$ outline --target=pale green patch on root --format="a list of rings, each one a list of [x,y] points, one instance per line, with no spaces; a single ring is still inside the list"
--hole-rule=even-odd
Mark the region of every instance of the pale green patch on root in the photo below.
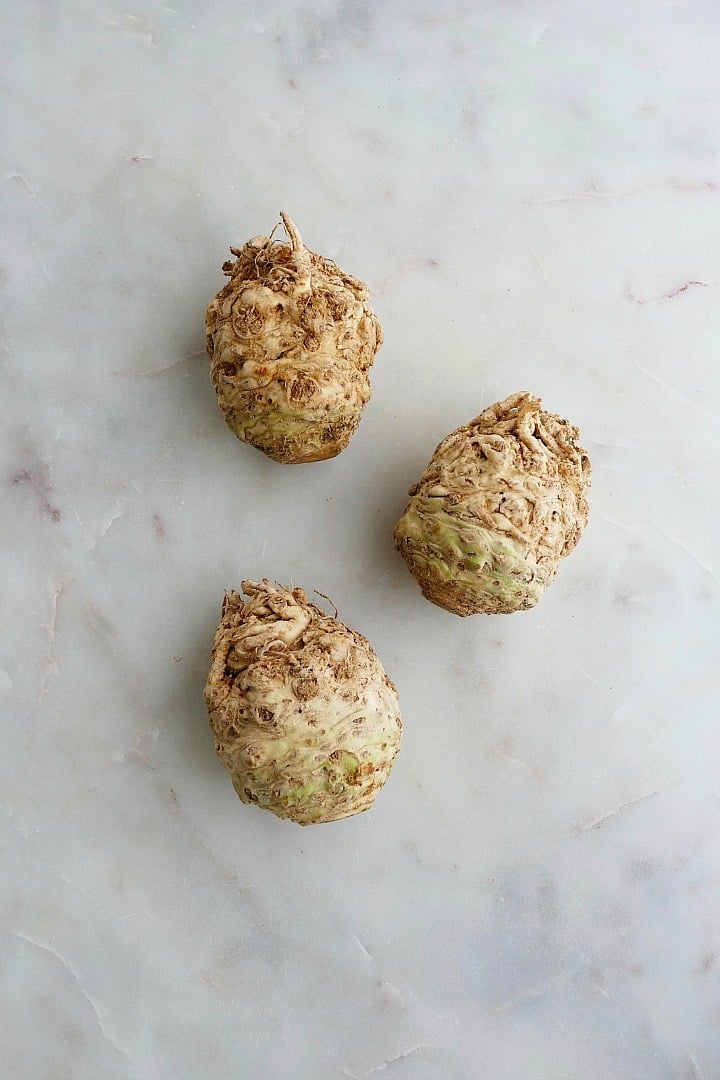
[[[533,561],[528,559],[517,541],[442,509],[440,499],[414,499],[395,528],[395,542],[428,599],[446,608],[450,599],[463,609],[457,612],[465,615],[479,612],[508,613],[533,607],[541,597],[548,579],[547,573]]]
[[[309,418],[284,412],[269,412],[258,415],[241,414],[233,410],[227,410],[226,415],[227,424],[241,441],[249,443],[280,462],[303,463],[335,456],[347,446],[357,424],[325,417],[321,419]]]

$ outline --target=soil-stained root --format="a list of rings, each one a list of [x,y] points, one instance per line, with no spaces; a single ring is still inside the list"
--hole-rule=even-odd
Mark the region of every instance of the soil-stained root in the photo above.
[[[205,697],[217,752],[240,799],[303,825],[327,822],[357,814],[369,808],[388,777],[401,743],[402,726],[397,692],[367,639],[308,601],[304,590],[264,582],[243,581],[244,600],[236,591],[225,594],[220,625],[215,635]]]
[[[252,237],[242,248],[230,248],[235,258],[222,266],[229,280],[206,311],[207,347],[218,403],[232,432],[280,463],[303,463],[332,458],[345,448],[356,429],[371,392],[368,373],[383,339],[382,326],[369,305],[369,288],[328,259],[307,249],[289,215],[280,213],[290,243],[263,236]]]
[[[587,452],[578,445],[579,430],[567,421],[542,410],[540,399],[522,391],[487,409],[468,424],[448,435],[438,446],[419,481],[409,491],[410,500],[394,531],[394,543],[427,599],[457,615],[509,613],[534,607],[556,574],[560,561],[574,549],[588,520],[587,492],[592,470]]]

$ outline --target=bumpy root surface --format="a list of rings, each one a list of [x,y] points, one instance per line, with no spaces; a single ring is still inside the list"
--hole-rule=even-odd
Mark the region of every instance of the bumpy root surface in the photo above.
[[[341,819],[367,810],[388,777],[400,745],[402,728],[397,692],[368,640],[310,602],[302,588],[289,589],[264,580],[261,584],[243,581],[244,600],[236,591],[226,594],[219,628],[215,635],[205,697],[217,752],[241,800],[304,825]]]
[[[287,244],[262,235],[251,239],[240,249],[230,248],[235,260],[224,263],[223,270],[230,280],[206,308],[207,349],[218,402],[230,429],[240,438],[281,463],[304,463],[333,457],[345,448],[358,425],[371,391],[368,373],[383,337],[381,325],[370,307],[367,285],[347,274],[332,261],[306,248],[294,223],[284,212],[281,216],[290,240]]]
[[[478,613],[509,613],[534,607],[557,572],[559,563],[576,545],[588,519],[587,493],[591,472],[588,454],[578,445],[579,429],[557,416],[543,411],[539,399],[523,391],[483,411],[477,418],[450,434],[439,445],[418,483],[409,490],[410,501],[394,532],[394,543],[428,600],[462,617]]]

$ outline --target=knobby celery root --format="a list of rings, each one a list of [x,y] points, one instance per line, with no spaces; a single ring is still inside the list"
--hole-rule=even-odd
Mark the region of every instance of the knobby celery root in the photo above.
[[[367,285],[343,272],[334,262],[306,248],[294,223],[286,213],[280,213],[290,242],[284,243],[265,236],[252,237],[242,248],[230,248],[235,259],[222,265],[229,282],[206,308],[207,349],[218,403],[232,432],[280,463],[303,463],[332,458],[345,448],[358,425],[364,407],[370,397],[369,371],[383,338],[381,324],[370,307]]]
[[[540,399],[522,391],[492,406],[445,438],[436,449],[420,480],[409,491],[410,501],[394,532],[395,545],[428,600],[458,615],[509,613],[534,607],[556,574],[560,561],[573,550],[588,520],[587,490],[590,484],[591,468],[588,454],[578,445],[579,430],[562,418],[542,410]]]
[[[214,639],[205,696],[217,752],[240,799],[303,825],[327,822],[357,814],[369,808],[389,774],[400,745],[402,728],[397,692],[368,640],[310,602],[302,588],[288,588],[265,580],[260,584],[245,580],[241,585],[247,599],[232,591],[225,595],[220,623]]]

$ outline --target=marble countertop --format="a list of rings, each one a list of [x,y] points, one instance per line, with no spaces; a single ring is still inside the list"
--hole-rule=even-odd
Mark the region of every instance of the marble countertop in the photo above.
[[[553,0],[427,2],[335,0],[143,4],[40,1],[3,6],[0,345],[3,590],[0,595],[0,843],[0,1072],[14,1080],[318,1080],[410,1077],[422,1080],[710,1080],[720,1077],[720,793],[718,559],[720,199],[720,14],[710,0],[590,4]],[[306,830],[240,803],[216,757],[201,696],[224,589],[263,576],[323,591],[375,646],[401,695],[405,742],[389,782],[369,814]],[[590,526],[536,610],[516,615],[458,619],[426,603],[391,545],[392,527],[436,442],[489,404],[522,389],[579,425],[594,465]],[[293,215],[307,243],[368,282],[387,338],[372,370],[373,397],[349,450],[330,463],[280,467],[232,437],[217,408],[204,351],[204,307],[220,287],[228,247],[273,228],[281,208]]]

